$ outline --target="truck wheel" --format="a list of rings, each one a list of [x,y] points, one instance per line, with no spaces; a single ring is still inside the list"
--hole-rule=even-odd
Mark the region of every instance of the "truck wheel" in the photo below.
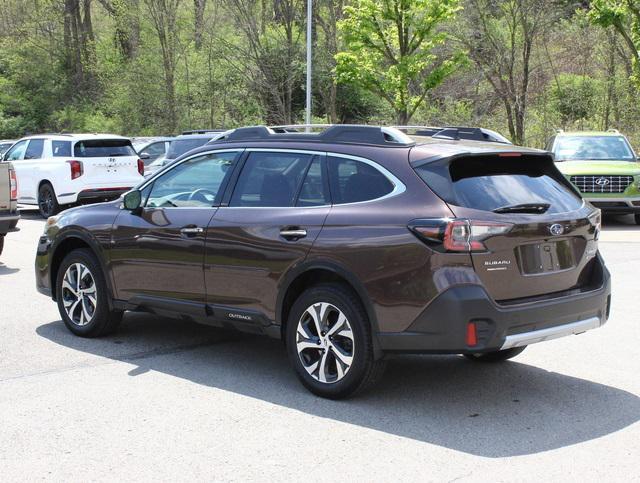
[[[42,217],[47,218],[56,215],[60,211],[60,207],[57,201],[53,187],[48,183],[43,183],[40,187],[38,193],[38,203],[39,211]]]
[[[378,380],[384,370],[385,360],[375,360],[373,348],[371,329],[367,315],[357,295],[347,285],[333,284],[319,284],[307,290],[298,298],[291,309],[286,328],[286,342],[289,358],[302,384],[313,393],[319,396],[332,399],[346,398],[368,387]]]
[[[57,275],[56,286],[56,296],[59,312],[67,328],[73,333],[82,337],[97,337],[110,334],[116,330],[122,318],[122,311],[114,311],[110,309],[109,291],[100,265],[95,255],[89,249],[77,249],[72,251],[63,259]]]
[[[527,346],[523,346],[507,349],[484,353],[480,353],[464,354],[465,357],[471,360],[482,362],[500,362],[505,361],[514,357],[518,355],[524,351]]]

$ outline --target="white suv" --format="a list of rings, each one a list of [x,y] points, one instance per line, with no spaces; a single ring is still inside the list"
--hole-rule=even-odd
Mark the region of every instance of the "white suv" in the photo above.
[[[144,170],[144,165],[133,148],[129,139],[121,136],[101,134],[64,134],[32,136],[21,139],[6,152],[4,160],[13,162],[18,180],[18,202],[23,204],[38,205],[41,215],[47,217],[54,215],[62,209],[62,205],[95,201],[108,201],[116,198],[142,181]]]

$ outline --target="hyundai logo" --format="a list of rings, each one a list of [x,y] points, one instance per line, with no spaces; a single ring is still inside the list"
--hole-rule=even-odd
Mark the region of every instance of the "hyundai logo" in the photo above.
[[[550,233],[555,236],[563,235],[564,231],[564,227],[560,224],[554,224],[549,227],[549,229]]]
[[[595,180],[595,184],[602,187],[607,186],[610,182],[609,178],[601,177]]]

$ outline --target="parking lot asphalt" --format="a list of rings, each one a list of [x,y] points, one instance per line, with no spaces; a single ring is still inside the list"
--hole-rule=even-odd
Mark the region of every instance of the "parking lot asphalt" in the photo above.
[[[45,223],[33,212],[24,212],[19,232],[8,235],[0,263],[0,481],[52,480],[61,481],[184,480],[491,481],[640,481],[640,229],[627,218],[606,219],[600,247],[613,277],[613,306],[610,321],[601,329],[532,346],[511,362],[497,365],[479,365],[458,356],[406,356],[390,358],[385,378],[369,392],[352,400],[336,402],[313,397],[297,381],[280,342],[141,314],[127,314],[117,335],[91,340],[74,337],[65,329],[53,302],[35,291],[33,267],[36,244]]]

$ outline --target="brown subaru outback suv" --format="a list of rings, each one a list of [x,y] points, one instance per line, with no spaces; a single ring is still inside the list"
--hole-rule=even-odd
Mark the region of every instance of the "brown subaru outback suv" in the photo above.
[[[283,339],[296,374],[309,390],[324,397],[341,398],[361,390],[382,374],[385,353],[459,353],[475,361],[502,361],[518,355],[527,345],[599,327],[607,320],[610,304],[610,276],[598,251],[600,215],[557,170],[549,153],[498,143],[458,140],[456,136],[413,138],[397,129],[366,126],[333,126],[320,132],[304,133],[258,127],[236,129],[213,143],[186,154],[117,201],[71,209],[49,219],[39,243],[36,264],[37,288],[57,301],[61,316],[70,331],[85,338],[104,335],[116,330],[124,311],[141,311]]]

